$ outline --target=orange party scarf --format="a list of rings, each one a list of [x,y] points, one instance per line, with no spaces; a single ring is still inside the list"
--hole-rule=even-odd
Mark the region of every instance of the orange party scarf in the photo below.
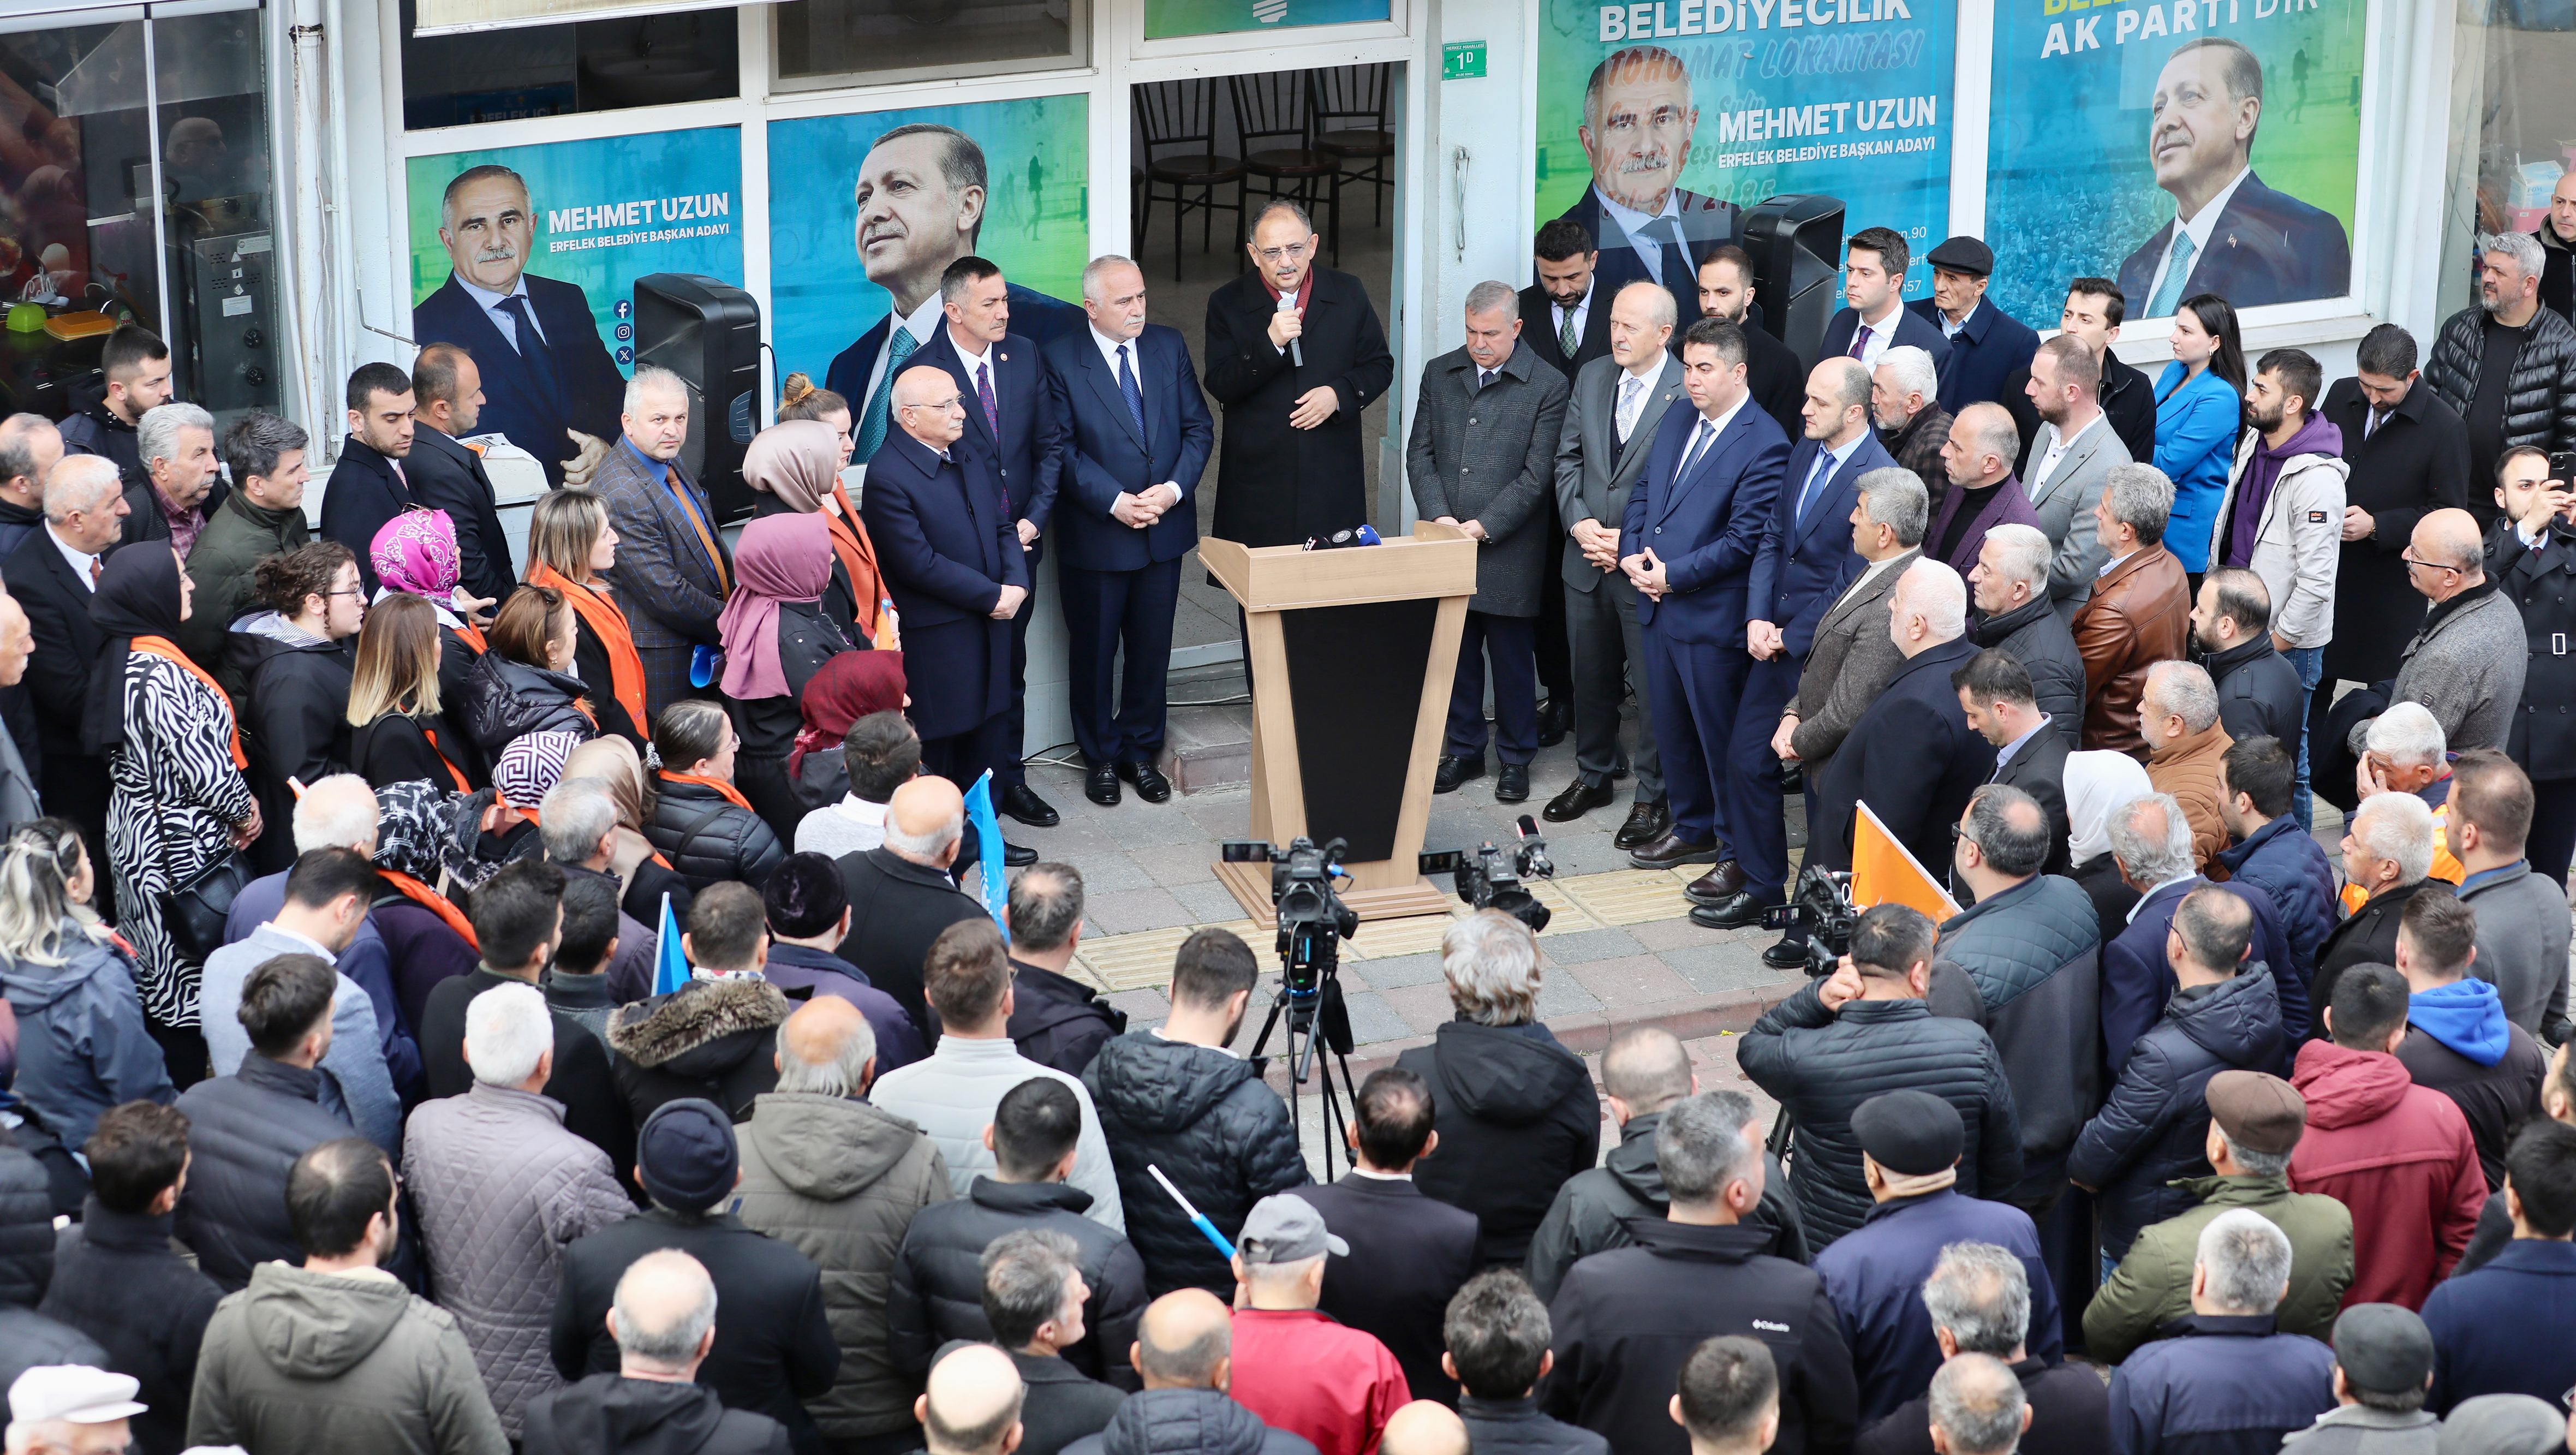
[[[883,606],[886,592],[870,541],[844,486],[835,480],[831,497],[839,509],[823,511],[836,556],[848,575],[855,595],[856,622],[861,631],[879,648],[892,648]]]
[[[479,942],[471,924],[464,914],[443,896],[415,877],[379,865],[377,871],[381,878],[412,900],[433,911],[468,944],[479,951]]]
[[[151,635],[130,638],[130,650],[157,656],[180,666],[205,685],[223,707],[230,731],[230,754],[238,770],[246,771],[248,766],[237,723],[232,714],[230,700],[217,681],[191,660],[168,638]]]
[[[708,776],[662,769],[658,771],[661,778],[667,781],[694,784],[712,788],[734,805],[750,812],[756,812],[742,794],[730,783]]]
[[[650,720],[646,710],[644,673],[625,614],[604,593],[572,581],[544,562],[534,563],[527,578],[530,585],[555,588],[565,594],[583,621],[606,648],[611,671],[612,693],[640,731]]]

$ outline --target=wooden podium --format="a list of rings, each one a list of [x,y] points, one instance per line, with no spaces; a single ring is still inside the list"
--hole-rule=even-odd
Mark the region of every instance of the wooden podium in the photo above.
[[[1296,837],[1347,841],[1343,866],[1353,878],[1340,898],[1363,919],[1441,913],[1453,896],[1418,873],[1437,758],[1441,748],[1465,613],[1476,586],[1477,544],[1457,528],[1423,521],[1410,539],[1390,539],[1380,545],[1311,552],[1296,546],[1253,548],[1218,539],[1201,540],[1200,559],[1244,610],[1254,713],[1250,836],[1283,847]],[[1264,929],[1273,926],[1270,864],[1219,863],[1217,876]]]

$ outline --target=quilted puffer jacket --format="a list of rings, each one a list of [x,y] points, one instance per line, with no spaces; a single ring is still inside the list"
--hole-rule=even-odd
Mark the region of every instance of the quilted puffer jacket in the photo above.
[[[596,723],[575,704],[589,689],[576,677],[514,661],[495,651],[485,651],[465,673],[460,717],[463,727],[487,760],[496,760],[502,749],[523,734],[536,731],[569,731],[586,741],[599,735]]]
[[[2217,1072],[2230,1069],[2270,1070],[2278,1064],[2284,1035],[2273,977],[2258,961],[2213,988],[2175,994],[2158,1022],[2136,1041],[2104,1105],[2078,1136],[2067,1170],[2074,1181],[2098,1190],[2103,1246],[2110,1253],[2125,1250],[2141,1229],[2183,1212],[2198,1200],[2191,1191],[2173,1185],[2177,1179],[2208,1176],[2206,1085]]]
[[[1124,1401],[1105,1429],[1065,1447],[1064,1455],[1315,1455],[1315,1447],[1300,1436],[1264,1425],[1260,1418],[1219,1390],[1159,1389],[1137,1393]]]
[[[200,1081],[178,1097],[175,1105],[190,1118],[190,1169],[177,1207],[176,1234],[198,1256],[201,1269],[231,1292],[246,1286],[256,1265],[277,1259],[300,1265],[303,1255],[294,1242],[282,1193],[294,1162],[312,1147],[355,1133],[344,1115],[326,1109],[326,1086],[332,1105],[342,1104],[328,1070],[294,1067],[255,1053],[246,1057],[234,1075]]]
[[[2340,912],[2333,870],[2316,840],[2285,814],[2217,856],[2234,884],[2262,890],[2278,912],[2296,980],[2303,986],[2312,982],[2319,948],[2338,922]]]
[[[13,1145],[0,1142],[0,1305],[33,1309],[46,1295],[54,1272],[56,1238],[48,1174],[33,1156]]]
[[[787,857],[787,850],[761,817],[728,801],[711,787],[663,778],[658,782],[656,807],[645,825],[645,836],[694,892],[718,881],[735,880],[761,888]]]
[[[2537,311],[2513,360],[2505,408],[2502,444],[2508,448],[2527,444],[2553,451],[2576,449],[2576,325],[2565,315],[2544,307]],[[2483,328],[2488,315],[2474,303],[2446,319],[2424,367],[2424,377],[2438,396],[2465,417],[2476,394],[2484,352]]]
[[[1084,1215],[1092,1199],[1078,1188],[1062,1183],[1007,1183],[979,1175],[966,1196],[923,1211],[905,1235],[884,1316],[899,1367],[916,1380],[926,1374],[938,1349],[951,1340],[989,1341],[993,1336],[982,1303],[982,1254],[996,1238],[1020,1230],[1053,1230],[1072,1238],[1080,1250],[1079,1269],[1091,1295],[1084,1306],[1085,1339],[1062,1350],[1062,1357],[1087,1377],[1132,1389],[1139,1381],[1127,1358],[1147,1301],[1144,1266],[1129,1241]]]
[[[1942,926],[1937,958],[1958,964],[1974,980],[1985,1007],[1985,1025],[2011,1082],[2026,1177],[2049,1172],[2063,1158],[2099,1102],[2099,1013],[2100,967],[2098,927],[2089,896],[2069,878],[2039,875],[1978,903]]]
[[[1940,1095],[1960,1111],[1966,1130],[1957,1186],[1965,1196],[1995,1195],[2015,1185],[2021,1177],[2020,1135],[2012,1088],[1994,1044],[1982,1028],[1966,1020],[1933,1016],[1927,1003],[1917,999],[1853,1001],[1836,1012],[1824,1008],[1814,980],[1754,1022],[1738,1046],[1738,1066],[1796,1119],[1796,1141],[1790,1176],[1810,1245],[1818,1251],[1861,1225],[1874,1205],[1865,1183],[1851,1117],[1862,1103],[1883,1092],[1909,1088]]]
[[[1111,1149],[1130,1239],[1145,1266],[1153,1297],[1183,1287],[1203,1287],[1230,1301],[1235,1282],[1230,1266],[1155,1182],[1147,1166],[1157,1166],[1223,1235],[1233,1240],[1254,1202],[1311,1180],[1286,1106],[1249,1061],[1217,1049],[1169,1040],[1144,1030],[1107,1041],[1083,1075]]]
[[[563,1251],[574,1239],[632,1215],[633,1205],[618,1187],[608,1155],[563,1127],[564,1107],[543,1095],[478,1083],[463,1095],[425,1102],[408,1120],[403,1169],[427,1251],[433,1294],[461,1329],[504,1429],[517,1439],[529,1400],[562,1386],[547,1345],[560,1286]]]
[[[1655,1156],[1654,1134],[1662,1117],[1661,1111],[1633,1116],[1621,1127],[1621,1142],[1604,1156],[1601,1165],[1572,1177],[1562,1186],[1530,1244],[1523,1273],[1542,1302],[1552,1302],[1570,1268],[1589,1254],[1630,1246],[1634,1240],[1625,1225],[1630,1218],[1664,1218],[1670,1203]],[[1785,1174],[1776,1158],[1765,1153],[1765,1185],[1755,1213],[1745,1221],[1774,1231],[1773,1243],[1763,1252],[1803,1264],[1811,1261]]]
[[[674,991],[613,1011],[607,1031],[615,1079],[638,1128],[666,1101],[699,1097],[717,1104],[738,1122],[750,1116],[755,1098],[776,1086],[775,1031],[791,1011],[784,993],[764,979],[695,978]]]
[[[800,1250],[821,1270],[824,1307],[842,1356],[830,1393],[805,1403],[825,1437],[853,1442],[910,1426],[913,1383],[899,1373],[889,1350],[888,1285],[908,1228],[922,1209],[952,1197],[944,1161],[934,1144],[912,1123],[859,1100],[800,1093],[759,1095],[738,1134],[741,1165],[738,1214],[746,1225]]]

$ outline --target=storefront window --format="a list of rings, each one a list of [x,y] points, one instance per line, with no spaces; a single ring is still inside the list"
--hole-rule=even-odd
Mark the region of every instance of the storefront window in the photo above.
[[[2445,314],[2469,303],[2475,234],[2503,230],[2532,232],[2542,226],[2559,179],[2576,165],[2576,90],[2566,79],[2576,72],[2576,0],[2462,0],[2452,88],[2452,157],[2440,307]]]
[[[241,10],[107,25],[53,27],[0,36],[0,175],[0,289],[10,301],[0,375],[4,407],[60,417],[96,396],[98,351],[108,328],[128,320],[152,329],[171,343],[179,397],[204,404],[224,420],[252,407],[277,408],[283,396],[267,95],[259,10]]]
[[[1087,18],[1085,0],[790,0],[775,6],[778,78],[789,89],[853,82],[1040,69],[1083,63],[1087,58]]]
[[[414,130],[736,97],[739,93],[738,23],[734,9],[686,11],[637,17],[418,36],[415,0],[401,0],[405,127]]]

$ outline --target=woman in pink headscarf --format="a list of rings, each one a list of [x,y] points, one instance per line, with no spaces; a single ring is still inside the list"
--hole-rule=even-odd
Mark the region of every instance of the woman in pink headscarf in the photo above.
[[[395,593],[415,595],[428,602],[436,616],[440,646],[438,673],[440,701],[448,707],[440,741],[475,782],[485,781],[488,765],[465,730],[458,710],[466,699],[465,678],[487,645],[483,631],[457,606],[461,556],[451,516],[441,509],[411,509],[398,514],[379,529],[370,546],[369,559],[379,581],[375,602]],[[468,596],[464,600],[469,609],[480,599]],[[488,613],[493,603],[483,602],[480,608]]]
[[[802,723],[799,704],[809,681],[835,656],[852,646],[821,604],[834,565],[830,530],[822,515],[797,513],[759,517],[745,525],[734,554],[735,587],[718,620],[724,658],[721,688],[740,740],[733,782],[784,843],[791,843],[804,809],[789,781],[788,760]]]

